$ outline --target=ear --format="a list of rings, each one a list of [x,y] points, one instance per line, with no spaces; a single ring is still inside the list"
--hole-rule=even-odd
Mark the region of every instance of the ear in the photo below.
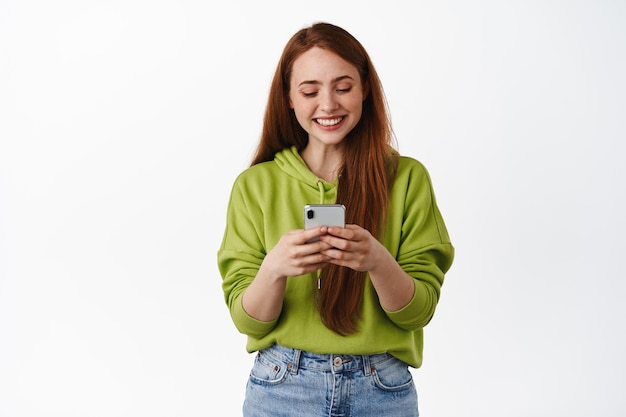
[[[362,88],[363,101],[365,101],[366,100],[368,96],[370,91],[369,84],[368,82],[364,82]]]
[[[284,96],[287,100],[288,102],[289,108],[293,109],[294,107],[293,102],[291,97],[291,93],[289,90],[284,92]]]

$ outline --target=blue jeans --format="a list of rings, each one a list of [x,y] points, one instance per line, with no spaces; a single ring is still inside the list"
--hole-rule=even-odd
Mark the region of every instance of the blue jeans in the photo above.
[[[388,354],[359,355],[317,354],[281,346],[275,345],[259,352],[256,358],[248,381],[243,409],[243,417],[314,417],[354,416],[359,417],[415,417],[419,416],[416,390],[407,364]]]

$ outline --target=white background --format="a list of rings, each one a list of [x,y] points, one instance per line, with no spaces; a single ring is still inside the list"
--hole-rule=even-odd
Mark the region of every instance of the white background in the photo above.
[[[79,416],[238,416],[252,357],[244,351],[245,338],[235,331],[223,300],[216,260],[230,187],[236,175],[247,166],[257,142],[269,84],[284,44],[295,31],[319,19],[342,25],[368,48],[386,90],[401,153],[420,159],[430,171],[440,205],[458,253],[446,280],[437,314],[426,330],[425,365],[414,372],[422,416],[624,416],[626,376],[624,252],[626,101],[626,3],[620,0],[398,1],[242,1],[216,2],[185,0],[32,1],[1,0],[0,17],[0,417]]]

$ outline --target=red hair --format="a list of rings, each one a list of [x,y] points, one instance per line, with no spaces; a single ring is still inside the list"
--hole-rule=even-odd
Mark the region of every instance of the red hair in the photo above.
[[[300,152],[308,144],[308,134],[299,124],[289,104],[290,79],[294,61],[305,52],[315,47],[331,51],[356,67],[359,73],[366,97],[363,103],[361,120],[344,139],[344,157],[336,202],[346,205],[346,224],[357,224],[366,229],[375,237],[380,238],[387,213],[390,191],[397,167],[397,155],[394,150],[394,137],[382,85],[369,56],[360,42],[342,28],[326,23],[317,23],[297,32],[288,42],[283,51],[271,85],[260,141],[251,165],[272,160],[277,152],[295,145]],[[328,265],[322,270],[323,282],[318,299],[318,309],[325,326],[341,335],[357,332],[363,294],[365,273],[334,265]]]

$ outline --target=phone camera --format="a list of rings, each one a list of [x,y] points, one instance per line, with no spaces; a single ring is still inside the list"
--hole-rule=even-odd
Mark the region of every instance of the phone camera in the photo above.
[[[314,211],[312,210],[308,210],[307,213],[307,218],[309,219],[313,219],[314,217]]]

